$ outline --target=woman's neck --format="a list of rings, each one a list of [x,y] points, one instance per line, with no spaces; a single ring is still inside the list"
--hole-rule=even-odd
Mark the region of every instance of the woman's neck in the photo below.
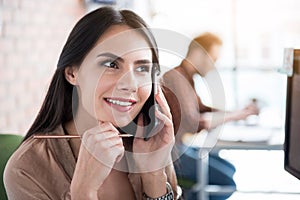
[[[66,133],[64,134],[73,135],[78,135],[82,136],[85,132],[86,131],[96,126],[97,124],[97,120],[90,115],[85,111],[82,109],[78,108],[76,115],[75,114],[74,119],[64,124],[63,125],[64,128]],[[75,158],[78,158],[79,151],[81,143],[81,139],[71,139],[70,142],[71,147]]]
[[[64,124],[63,125],[65,133],[65,134],[70,135],[79,135],[74,122],[73,120],[70,121]],[[81,139],[70,139],[69,142],[73,153],[75,158],[76,158],[77,161],[78,156],[81,143]]]

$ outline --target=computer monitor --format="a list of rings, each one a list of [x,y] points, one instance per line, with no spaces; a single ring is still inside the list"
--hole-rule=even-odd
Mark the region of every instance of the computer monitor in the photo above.
[[[292,75],[287,78],[287,87],[286,110],[285,133],[284,156],[284,167],[286,171],[287,171],[299,179],[300,179],[300,49],[294,49],[293,66],[293,71]]]

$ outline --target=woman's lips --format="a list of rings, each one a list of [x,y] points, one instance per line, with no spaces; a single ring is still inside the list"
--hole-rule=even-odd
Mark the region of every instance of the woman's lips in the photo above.
[[[120,112],[126,112],[132,109],[134,104],[136,103],[136,101],[131,99],[119,98],[104,98],[105,102],[110,106]]]

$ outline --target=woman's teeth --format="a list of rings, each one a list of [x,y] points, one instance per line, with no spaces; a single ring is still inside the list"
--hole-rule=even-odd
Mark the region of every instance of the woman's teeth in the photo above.
[[[113,104],[121,106],[131,106],[133,103],[132,102],[124,101],[117,100],[107,99],[107,101]]]

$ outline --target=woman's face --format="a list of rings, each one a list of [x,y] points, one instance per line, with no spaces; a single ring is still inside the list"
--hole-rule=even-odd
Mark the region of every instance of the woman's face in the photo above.
[[[76,80],[79,98],[79,111],[86,112],[98,121],[105,121],[112,122],[115,126],[120,127],[124,126],[131,122],[137,115],[150,95],[151,87],[152,53],[147,43],[141,34],[125,25],[114,25],[109,28],[101,37],[94,48],[86,56],[76,74],[77,78]]]

